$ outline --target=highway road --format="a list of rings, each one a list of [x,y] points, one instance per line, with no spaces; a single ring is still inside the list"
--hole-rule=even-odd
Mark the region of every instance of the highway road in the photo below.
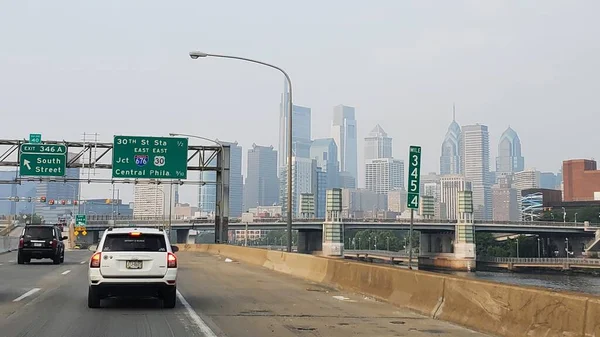
[[[411,312],[355,294],[341,292],[323,285],[315,284],[261,268],[236,262],[228,262],[224,258],[200,253],[179,253],[179,276],[178,280],[179,300],[175,309],[163,309],[160,301],[151,299],[114,299],[103,301],[102,309],[88,309],[87,304],[87,263],[91,253],[87,251],[68,251],[63,265],[39,262],[29,265],[17,265],[15,252],[0,255],[0,335],[4,337],[116,337],[221,336],[238,337],[261,336],[285,337],[300,336],[447,336],[486,336],[447,323],[420,316]]]

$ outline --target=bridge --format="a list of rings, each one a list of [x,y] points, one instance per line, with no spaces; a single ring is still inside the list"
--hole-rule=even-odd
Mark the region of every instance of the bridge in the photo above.
[[[540,234],[544,233],[561,234],[582,234],[588,236],[593,236],[596,230],[600,230],[600,224],[590,224],[567,222],[521,222],[499,221],[480,221],[476,220],[473,225],[475,231],[484,232],[520,234]],[[103,230],[112,226],[164,226],[168,225],[174,229],[188,229],[207,230],[214,229],[214,221],[205,219],[174,220],[160,219],[134,219],[122,218],[113,220],[108,216],[89,216],[87,230]],[[345,230],[360,230],[364,229],[383,230],[408,230],[410,225],[409,219],[383,219],[379,220],[367,219],[342,219]],[[252,222],[244,223],[237,219],[230,219],[228,226],[229,230],[243,230],[247,228],[251,230],[279,230],[286,229],[285,221],[278,219],[256,219]],[[428,219],[415,219],[413,229],[419,231],[455,231],[456,221]],[[294,219],[292,225],[294,230],[321,230],[325,219]]]
[[[525,258],[503,257],[484,257],[476,257],[478,269],[480,267],[485,268],[514,270],[531,268],[542,269],[568,270],[573,269],[600,269],[600,259],[580,258]],[[396,252],[384,250],[344,250],[344,257],[362,260],[378,260],[387,261],[391,263],[407,263],[409,258],[408,254],[404,252]],[[413,256],[413,262],[418,259]]]

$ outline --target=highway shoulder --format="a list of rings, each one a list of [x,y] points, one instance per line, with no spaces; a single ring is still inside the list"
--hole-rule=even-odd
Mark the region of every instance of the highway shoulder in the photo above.
[[[448,323],[422,316],[405,309],[398,308],[386,303],[379,302],[362,295],[338,291],[331,287],[306,281],[262,268],[203,253],[191,253],[183,252],[178,254],[180,264],[179,269],[178,288],[194,310],[218,327],[229,337],[256,336],[297,336],[303,334],[329,336],[392,336],[417,334],[421,336],[486,336]]]

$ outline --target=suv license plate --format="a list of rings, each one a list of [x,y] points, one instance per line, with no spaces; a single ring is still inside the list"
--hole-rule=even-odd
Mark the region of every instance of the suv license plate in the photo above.
[[[126,261],[126,268],[129,269],[141,269],[142,267],[142,261]]]
[[[34,243],[34,247],[42,247],[42,243]]]

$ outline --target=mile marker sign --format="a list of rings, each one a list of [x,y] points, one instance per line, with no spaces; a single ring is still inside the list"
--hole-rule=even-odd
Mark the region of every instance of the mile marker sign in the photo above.
[[[408,184],[407,203],[407,207],[411,209],[419,209],[420,182],[421,151],[421,146],[410,146],[409,151],[409,167]]]

